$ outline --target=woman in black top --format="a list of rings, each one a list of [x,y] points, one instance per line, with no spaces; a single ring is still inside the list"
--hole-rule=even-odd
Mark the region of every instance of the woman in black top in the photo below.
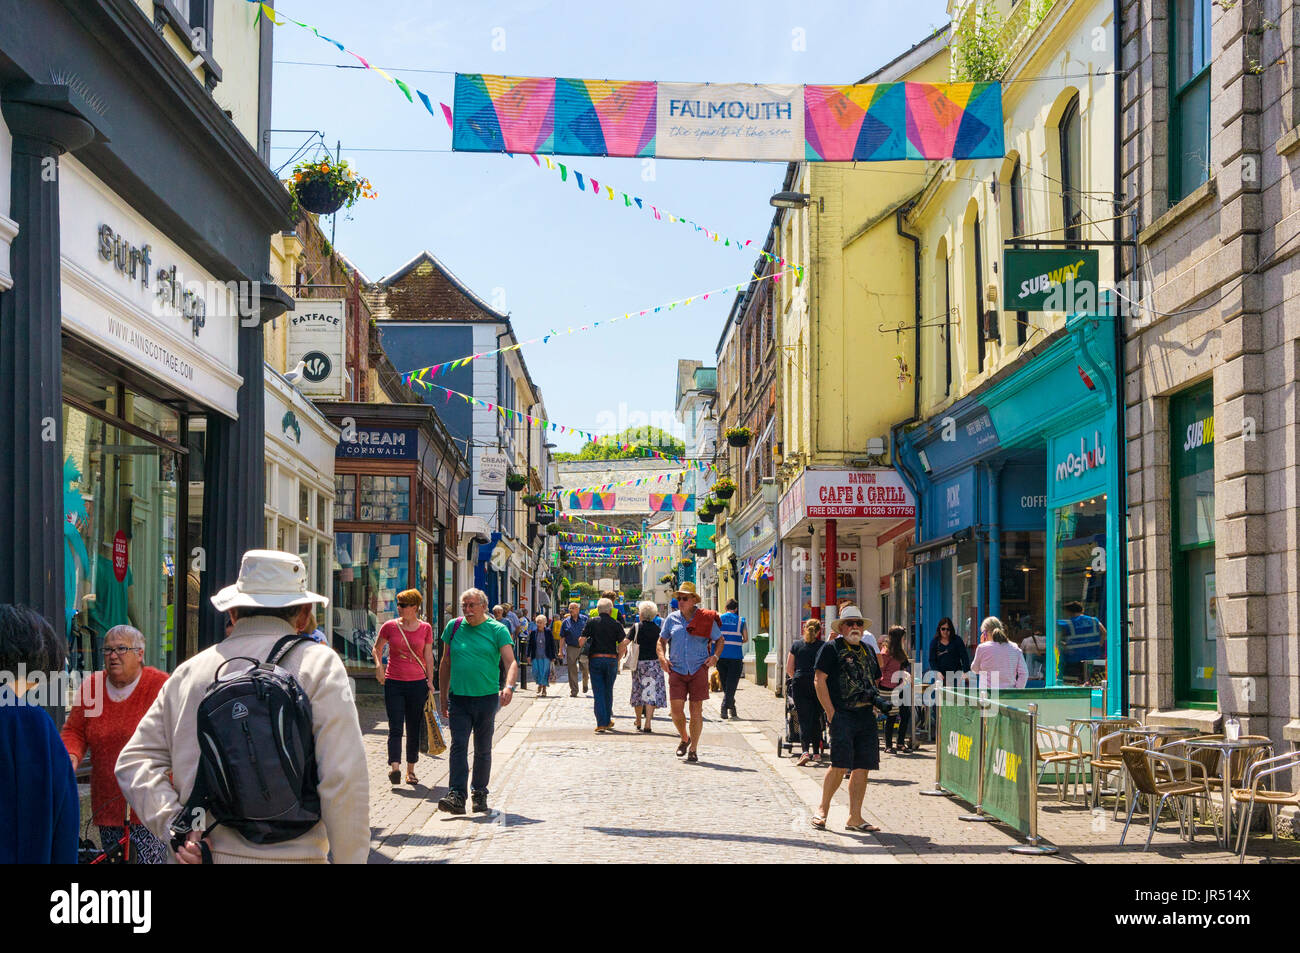
[[[815,749],[819,762],[822,756],[823,730],[822,726],[823,712],[815,690],[815,667],[817,654],[825,644],[821,638],[821,622],[810,618],[803,623],[803,640],[793,644],[787,659],[786,672],[790,680],[790,691],[798,716],[802,754],[796,765],[805,766],[811,759],[810,748]]]
[[[612,599],[602,597],[597,604],[598,615],[587,622],[579,638],[579,646],[587,648],[596,720],[595,732],[600,733],[613,729],[613,686],[616,678],[618,662],[622,654],[622,644],[626,636],[622,625],[612,617],[613,609]]]
[[[957,635],[955,626],[951,618],[945,617],[939,621],[935,636],[930,643],[928,660],[930,671],[936,672],[942,675],[946,684],[948,673],[964,673],[970,670],[971,661],[969,651],[963,639]]]
[[[657,657],[657,645],[661,627],[654,621],[659,609],[654,602],[644,601],[638,604],[639,619],[624,642],[630,653],[629,668],[632,678],[630,702],[636,714],[636,730],[646,733],[652,733],[651,721],[655,707],[664,707],[667,703],[664,674]],[[641,722],[644,715],[644,728]]]

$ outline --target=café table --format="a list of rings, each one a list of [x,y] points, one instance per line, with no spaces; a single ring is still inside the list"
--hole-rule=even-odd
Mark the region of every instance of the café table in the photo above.
[[[1220,751],[1220,759],[1222,787],[1222,811],[1223,815],[1222,844],[1225,849],[1231,849],[1231,823],[1230,802],[1232,786],[1232,755],[1238,751],[1250,751],[1271,746],[1271,742],[1265,739],[1251,740],[1241,739],[1233,741],[1222,738],[1192,738],[1185,742],[1187,748],[1199,748],[1214,749]]]

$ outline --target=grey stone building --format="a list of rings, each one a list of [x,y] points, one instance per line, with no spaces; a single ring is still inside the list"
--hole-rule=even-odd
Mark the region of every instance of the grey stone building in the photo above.
[[[1246,732],[1270,735],[1281,751],[1300,725],[1298,555],[1300,516],[1297,501],[1300,338],[1300,213],[1296,171],[1300,158],[1300,90],[1295,69],[1300,37],[1300,6],[1288,0],[1122,0],[1122,129],[1120,139],[1125,237],[1137,242],[1126,254],[1126,410],[1131,624],[1129,691],[1133,713],[1169,723],[1208,728],[1235,714]]]

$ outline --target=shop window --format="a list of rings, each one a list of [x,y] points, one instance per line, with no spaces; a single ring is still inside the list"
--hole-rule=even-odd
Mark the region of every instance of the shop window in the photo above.
[[[1048,647],[1048,659],[1055,658],[1058,684],[1074,685],[1106,685],[1108,635],[1104,622],[1107,616],[1106,578],[1107,546],[1106,523],[1107,496],[1100,495],[1055,509],[1053,516],[1053,536],[1056,560],[1053,641]]]
[[[1176,702],[1181,705],[1214,704],[1217,699],[1217,646],[1219,623],[1215,578],[1215,525],[1213,393],[1211,384],[1205,384],[1171,400],[1170,425],[1173,576],[1174,687]]]
[[[298,519],[302,522],[310,524],[311,520],[311,490],[305,485],[300,482],[298,496]]]
[[[174,444],[144,438],[71,404],[63,405],[63,455],[62,482],[65,522],[64,587],[67,616],[65,628],[75,670],[94,670],[104,665],[100,649],[107,630],[122,623],[134,626],[145,636],[145,664],[169,671],[178,662],[176,631],[180,585],[177,573],[180,532],[177,521],[181,461]],[[175,434],[179,429],[179,416],[161,404],[147,403],[157,411],[151,429]],[[96,401],[97,406],[128,406],[143,399],[122,388],[116,399]],[[105,396],[112,385],[105,377],[95,385]],[[81,368],[80,377],[86,383],[93,374]]]
[[[1045,682],[1046,640],[1044,609],[1046,604],[1045,551],[1046,535],[1044,531],[1009,531],[1001,533],[1000,552],[1000,615],[1009,636],[1024,652],[1030,680],[1029,687],[1041,687]]]
[[[1061,170],[1062,202],[1064,237],[1068,242],[1081,240],[1083,219],[1082,204],[1082,176],[1081,119],[1077,94],[1071,99],[1062,116],[1058,127]]]
[[[335,564],[332,592],[330,628],[333,647],[350,663],[368,664],[378,628],[383,622],[396,617],[396,594],[410,587],[410,538],[408,534],[341,533],[335,536]]]
[[[321,531],[328,531],[329,526],[327,518],[327,507],[328,501],[324,494],[318,492],[316,511],[317,515],[316,528]]]
[[[335,483],[334,520],[356,520],[356,476],[352,474],[335,474]]]
[[[1210,104],[1210,68],[1211,0],[1171,0],[1169,130],[1169,147],[1170,200],[1172,205],[1204,183],[1209,178]]]
[[[329,543],[323,540],[317,540],[316,547],[315,587],[314,591],[320,594],[324,594],[330,592],[330,580],[333,567],[329,554]],[[322,629],[325,621],[321,620]]]
[[[959,545],[953,564],[954,625],[973,653],[978,643],[980,622],[980,607],[977,594],[979,590],[978,548],[972,540]]]
[[[381,476],[361,475],[358,479],[358,519],[381,522],[406,521],[410,519],[410,478],[406,476]]]

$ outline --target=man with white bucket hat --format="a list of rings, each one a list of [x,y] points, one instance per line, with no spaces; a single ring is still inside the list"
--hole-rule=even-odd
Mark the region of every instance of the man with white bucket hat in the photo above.
[[[327,604],[327,598],[307,590],[305,566],[296,555],[278,551],[250,550],[243,555],[238,580],[211,597],[212,605],[235,623],[227,638],[181,664],[166,682],[117,761],[116,775],[124,794],[145,825],[165,842],[171,840],[171,827],[192,794],[199,765],[197,710],[223,663],[240,658],[266,660],[279,641],[300,631],[316,604]],[[311,642],[295,644],[276,663],[296,679],[310,704],[321,820],[300,836],[273,843],[252,843],[227,826],[216,827],[204,838],[214,862],[365,863],[369,851],[368,780],[362,737],[350,682],[339,655],[325,645]],[[181,863],[200,863],[199,830],[194,830],[173,857]],[[224,671],[238,670],[239,662]]]

